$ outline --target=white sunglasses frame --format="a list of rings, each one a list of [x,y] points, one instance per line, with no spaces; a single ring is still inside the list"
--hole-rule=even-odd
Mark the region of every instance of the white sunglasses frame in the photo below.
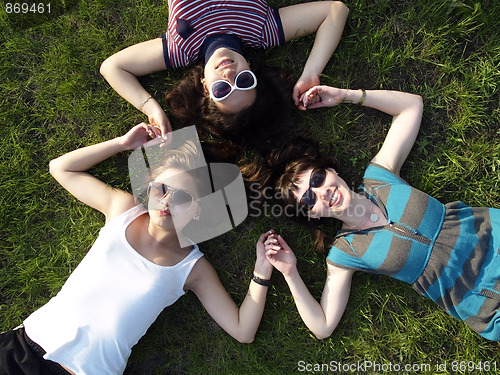
[[[256,87],[257,85],[257,78],[251,70],[247,69],[243,70],[237,74],[234,80],[235,81],[235,85],[231,85],[230,81],[224,80],[219,80],[215,81],[210,85],[209,90],[209,95],[212,100],[216,102],[219,102],[224,100],[230,96],[235,90],[239,90],[244,91],[250,90]],[[228,94],[221,98],[216,98],[213,94],[213,86],[219,82],[224,82],[228,84],[231,88],[230,92]],[[249,72],[253,78],[255,83],[251,86],[247,88],[241,88],[237,86],[236,85],[238,77],[245,72]]]

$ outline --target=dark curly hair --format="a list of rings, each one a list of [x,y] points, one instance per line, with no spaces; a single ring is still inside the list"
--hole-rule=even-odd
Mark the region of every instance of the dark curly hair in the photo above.
[[[226,114],[221,112],[212,100],[207,97],[201,82],[204,70],[203,64],[199,63],[189,70],[183,80],[166,95],[166,103],[169,110],[169,115],[179,122],[179,126],[187,126],[195,124],[201,132],[214,137],[226,139],[243,146],[248,146],[262,153],[267,153],[271,149],[273,137],[283,132],[287,127],[292,104],[291,94],[292,90],[290,75],[281,69],[269,67],[258,63],[252,63],[252,69],[258,80],[256,100],[250,107],[236,114]]]

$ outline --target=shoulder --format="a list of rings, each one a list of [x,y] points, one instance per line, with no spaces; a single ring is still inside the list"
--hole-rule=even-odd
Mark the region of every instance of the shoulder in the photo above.
[[[398,175],[391,170],[381,165],[374,162],[371,162],[365,170],[363,177],[364,183],[371,182],[369,183],[373,184],[377,181],[384,184],[407,184],[407,182]]]
[[[201,252],[200,253],[201,255],[192,269],[186,281],[185,286],[185,290],[190,290],[195,292],[203,287],[212,283],[215,282],[221,283],[214,268],[210,262],[205,258]]]

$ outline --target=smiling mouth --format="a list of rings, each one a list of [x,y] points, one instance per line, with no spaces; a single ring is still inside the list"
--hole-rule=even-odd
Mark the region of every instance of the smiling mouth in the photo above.
[[[330,200],[329,205],[331,207],[338,205],[340,201],[342,195],[341,194],[338,190],[338,188],[335,188],[335,189]]]
[[[221,68],[223,68],[232,64],[233,64],[234,61],[230,59],[225,59],[221,61],[216,67],[216,69]]]

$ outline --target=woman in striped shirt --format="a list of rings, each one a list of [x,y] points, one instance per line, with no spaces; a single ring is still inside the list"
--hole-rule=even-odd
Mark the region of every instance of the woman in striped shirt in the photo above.
[[[182,67],[204,58],[204,67],[193,72],[167,99],[168,111],[189,121],[194,121],[199,125],[206,124],[217,133],[235,133],[248,126],[251,113],[263,114],[264,110],[277,112],[276,100],[270,100],[280,92],[280,87],[270,87],[268,79],[256,77],[243,54],[243,47],[264,49],[283,44],[291,39],[316,32],[315,41],[302,73],[293,90],[293,100],[299,108],[304,109],[299,100],[299,96],[313,86],[319,84],[319,77],[339,42],[349,10],[344,4],[338,1],[320,1],[289,6],[278,9],[271,8],[265,0],[168,0],[169,13],[168,28],[163,37],[137,44],[120,51],[105,60],[101,66],[101,73],[114,89],[131,104],[148,116],[149,123],[160,127],[164,138],[171,129],[170,121],[159,103],[142,87],[137,77],[163,70]]]
[[[434,301],[449,314],[463,321],[484,338],[500,341],[500,209],[470,207],[461,202],[443,204],[432,197],[408,185],[400,176],[400,170],[412,147],[419,131],[423,107],[421,97],[403,92],[383,91],[346,90],[323,86],[318,86],[308,91],[302,98],[304,106],[311,108],[336,105],[343,102],[358,103],[381,111],[393,116],[392,124],[382,146],[365,171],[362,188],[358,193],[350,190],[347,184],[336,172],[333,163],[321,160],[313,151],[288,161],[284,170],[277,179],[276,186],[281,192],[280,196],[288,197],[287,204],[297,208],[299,213],[310,218],[332,217],[344,222],[327,256],[327,278],[320,304],[312,297],[298,273],[294,254],[282,238],[273,234],[266,242],[267,257],[276,268],[282,272],[289,286],[301,316],[305,323],[319,339],[330,336],[344,313],[348,301],[352,275],[356,271],[384,274],[409,283],[418,292]]]

